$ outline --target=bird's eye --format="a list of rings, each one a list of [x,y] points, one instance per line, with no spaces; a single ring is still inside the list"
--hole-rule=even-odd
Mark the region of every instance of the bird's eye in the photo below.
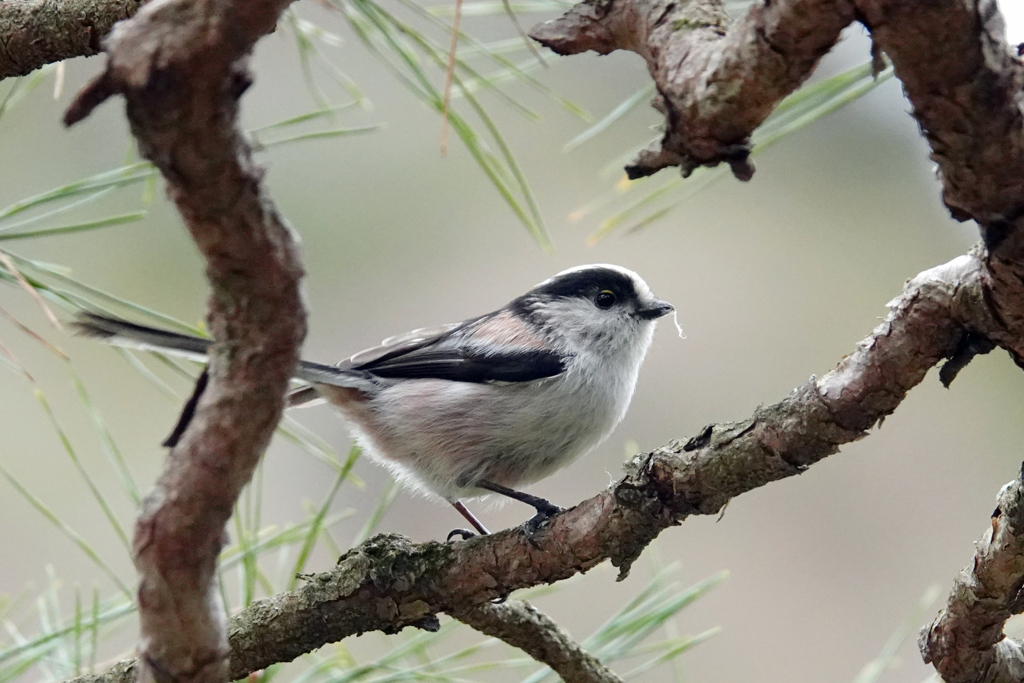
[[[616,296],[611,290],[604,290],[599,293],[595,299],[595,302],[597,306],[603,309],[607,309],[616,303]]]

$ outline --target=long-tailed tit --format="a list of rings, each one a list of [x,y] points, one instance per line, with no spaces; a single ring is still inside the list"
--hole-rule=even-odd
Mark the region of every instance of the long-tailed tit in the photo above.
[[[673,311],[673,306],[656,298],[639,275],[622,267],[599,264],[573,268],[548,279],[496,311],[458,323],[396,336],[333,366],[301,361],[294,376],[306,384],[289,393],[289,405],[296,406],[324,399],[340,409],[365,452],[392,471],[407,487],[437,495],[453,504],[481,534],[488,531],[459,500],[496,492],[528,504],[537,510],[531,529],[562,509],[546,500],[515,490],[551,475],[604,441],[625,414],[635,387],[639,368],[651,342],[657,319]],[[160,330],[100,315],[83,314],[76,323],[78,332],[118,345],[204,357],[212,341]]]

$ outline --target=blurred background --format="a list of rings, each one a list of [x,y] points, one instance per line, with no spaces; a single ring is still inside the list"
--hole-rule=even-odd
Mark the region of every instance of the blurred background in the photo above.
[[[309,59],[309,73],[327,101],[361,103],[338,113],[328,128],[383,126],[364,134],[315,136],[258,152],[271,196],[303,240],[310,325],[304,356],[329,363],[407,329],[461,319],[492,310],[563,268],[587,262],[613,262],[639,271],[659,296],[675,304],[686,339],[662,322],[625,421],[600,449],[530,490],[568,507],[617,480],[628,455],[697,433],[707,423],[742,419],[834,365],[874,328],[907,278],[964,253],[978,238],[974,224],[956,224],[943,209],[929,154],[895,78],[758,152],[751,183],[721,177],[687,198],[671,169],[625,192],[620,167],[660,121],[646,98],[599,134],[566,152],[563,146],[650,83],[644,63],[634,54],[561,58],[546,53],[543,69],[521,48],[514,56],[540,84],[594,115],[590,123],[521,78],[495,79],[500,91],[539,115],[535,121],[483,86],[477,93],[522,168],[555,249],[545,252],[486,175],[463,140],[450,128],[447,157],[439,154],[440,117],[396,78],[339,13],[300,2],[290,23],[260,43],[252,63],[256,83],[241,101],[245,126],[256,129],[322,107],[306,80],[298,41],[313,40],[321,54]],[[1003,352],[977,358],[946,391],[932,372],[880,429],[803,474],[736,498],[720,520],[696,517],[661,535],[622,584],[607,565],[536,599],[537,605],[580,639],[591,633],[662,569],[675,564],[671,579],[686,587],[726,569],[729,578],[677,615],[669,630],[695,635],[717,626],[722,630],[669,665],[641,674],[639,681],[853,681],[895,635],[906,634],[878,680],[917,683],[931,674],[916,652],[916,631],[934,617],[957,571],[969,562],[1001,486],[1015,477],[1024,458],[1024,378]],[[0,306],[69,355],[66,363],[7,319],[0,320],[0,339],[35,381],[0,368],[0,466],[86,544],[129,587],[135,580],[128,554],[62,444],[58,423],[115,517],[130,534],[134,504],[107,463],[92,412],[100,414],[143,493],[161,470],[164,439],[181,407],[112,349],[56,332],[22,288],[3,286]],[[94,230],[0,244],[23,258],[59,265],[61,274],[196,326],[204,319],[206,288],[201,261],[157,181],[121,188],[64,218],[81,221],[147,209],[144,220]],[[76,89],[103,67],[97,58],[67,62],[56,98],[54,70],[0,118],[0,205],[5,206],[134,160],[120,100],[113,100],[70,131],[59,120]],[[76,602],[118,593],[111,577],[9,481],[0,480],[0,595],[7,595],[8,641],[36,632],[54,604],[73,615]],[[306,518],[330,491],[337,470],[279,436],[263,463],[260,524],[281,527]],[[364,485],[345,484],[330,505],[331,535],[343,549],[356,540],[390,488],[384,471],[361,459],[353,469]],[[438,541],[462,521],[450,507],[399,491],[375,529]],[[630,202],[670,180],[679,205],[640,231],[589,239]],[[869,40],[858,25],[824,61],[813,82],[841,74],[869,59]],[[342,419],[322,406],[291,414],[344,457],[349,441]],[[487,41],[518,41],[505,15],[464,16],[465,30]],[[476,504],[491,529],[518,525],[533,512],[515,504],[497,508]],[[156,360],[137,356],[175,392],[187,396],[189,384]],[[101,648],[100,661],[130,650],[133,626],[127,625]],[[372,634],[345,644],[369,657],[390,647],[388,637]],[[321,546],[305,565],[308,572],[328,569],[335,558]],[[486,131],[463,97],[452,107]],[[526,26],[556,15],[549,11],[521,15]],[[333,79],[330,63],[352,80],[348,90]],[[27,670],[26,681],[48,676],[46,667]],[[434,88],[444,79],[440,69],[429,68]],[[621,228],[644,218],[643,212],[629,214]],[[939,600],[918,609],[929,589]]]

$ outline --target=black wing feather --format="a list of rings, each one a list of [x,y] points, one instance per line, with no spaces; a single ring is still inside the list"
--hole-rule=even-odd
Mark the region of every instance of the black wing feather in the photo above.
[[[549,351],[530,349],[518,349],[499,352],[493,349],[466,347],[449,348],[428,346],[419,348],[404,354],[370,362],[357,368],[378,377],[393,379],[439,379],[464,382],[481,383],[493,381],[514,382],[527,382],[560,374],[564,369],[563,359],[557,354]]]

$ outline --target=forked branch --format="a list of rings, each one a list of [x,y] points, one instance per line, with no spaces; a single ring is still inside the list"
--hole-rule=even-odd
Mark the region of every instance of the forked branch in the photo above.
[[[596,658],[585,651],[557,624],[526,601],[512,600],[501,604],[483,603],[464,610],[454,610],[451,615],[482,633],[497,638],[524,651],[538,661],[546,664],[567,683],[623,683],[621,679]]]

